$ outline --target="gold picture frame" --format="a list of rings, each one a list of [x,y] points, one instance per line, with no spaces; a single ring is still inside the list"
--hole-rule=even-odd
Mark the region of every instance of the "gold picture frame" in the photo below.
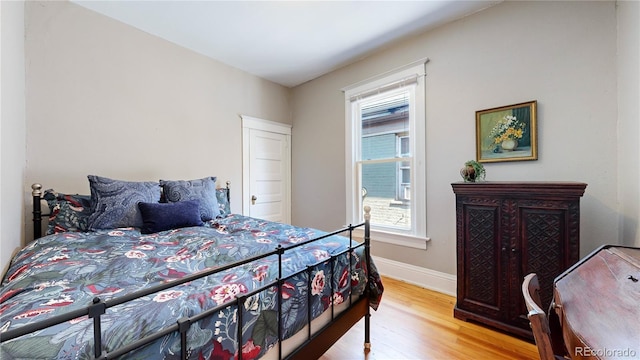
[[[478,162],[483,163],[512,161],[537,160],[537,100],[522,103],[476,111],[476,158]]]

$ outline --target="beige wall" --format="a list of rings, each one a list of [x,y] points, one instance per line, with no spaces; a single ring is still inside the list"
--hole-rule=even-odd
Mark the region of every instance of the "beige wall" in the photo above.
[[[62,192],[89,193],[87,174],[94,174],[126,180],[188,179],[215,175],[222,182],[231,180],[233,188],[231,204],[241,204],[241,114],[287,123],[291,122],[289,89],[238,70],[69,2],[28,2],[26,6],[26,23],[27,153],[26,184],[41,182],[45,188],[53,188]],[[240,212],[237,205],[232,210]]]
[[[0,1],[0,23],[1,27],[0,52],[1,83],[0,94],[0,210],[0,269],[4,268],[14,250],[21,245],[21,240],[24,232],[22,207],[24,190],[25,148],[26,135],[25,128],[25,80],[24,43],[24,1]]]
[[[475,158],[475,111],[532,100],[538,100],[539,159],[535,161],[486,164],[487,180],[558,180],[587,182],[588,187],[582,202],[582,255],[603,243],[619,242],[617,182],[617,166],[616,9],[615,2],[555,2],[505,2],[478,13],[407,40],[356,63],[294,88],[293,97],[293,223],[329,229],[345,223],[344,99],[341,88],[390,70],[424,57],[428,57],[426,85],[427,149],[427,235],[432,239],[426,251],[374,242],[372,254],[450,274],[455,274],[455,203],[450,184],[460,180],[459,169],[466,160]]]
[[[640,169],[638,165],[640,161],[640,89],[640,1],[619,1],[617,8],[618,30],[618,109],[619,113],[618,142],[619,159],[618,163],[620,200],[620,214],[621,244],[640,247]]]
[[[232,202],[240,205],[241,154],[239,113],[293,124],[293,223],[330,230],[345,223],[344,100],[341,88],[426,56],[432,59],[427,66],[427,108],[428,234],[433,240],[425,252],[375,242],[373,254],[448,273],[455,273],[454,199],[449,183],[459,181],[458,170],[463,162],[475,156],[474,117],[475,110],[536,99],[539,103],[539,161],[487,164],[488,180],[575,180],[589,183],[582,207],[583,254],[602,243],[638,244],[638,170],[625,164],[638,164],[638,22],[638,2],[629,1],[609,2],[508,2],[389,47],[378,54],[290,90],[209,59],[68,2],[28,2],[22,18],[21,3],[2,2],[2,57],[1,190],[0,253],[3,266],[24,232],[19,225],[30,220],[29,185],[36,181],[65,192],[89,192],[85,176],[90,173],[127,179],[188,178],[216,175],[235,184]],[[19,78],[26,64],[26,117],[20,111],[25,85]],[[21,58],[22,47],[26,48],[26,62],[14,61]],[[22,21],[26,22],[26,43],[21,33]],[[21,214],[12,210],[24,204]]]

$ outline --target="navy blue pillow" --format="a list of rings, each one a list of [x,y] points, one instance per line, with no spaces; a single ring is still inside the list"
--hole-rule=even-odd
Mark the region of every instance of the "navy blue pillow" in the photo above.
[[[174,203],[151,203],[139,202],[138,206],[142,216],[143,224],[141,228],[141,233],[148,234],[173,229],[192,226],[200,226],[205,225],[201,220],[198,200],[188,200]]]

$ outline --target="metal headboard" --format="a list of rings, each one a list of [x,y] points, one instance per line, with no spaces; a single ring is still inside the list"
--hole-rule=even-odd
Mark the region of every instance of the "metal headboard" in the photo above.
[[[32,209],[33,219],[33,239],[37,239],[42,237],[42,221],[43,217],[51,215],[50,213],[42,214],[41,203],[43,193],[42,190],[42,185],[38,183],[31,184],[32,192],[32,203],[33,211]],[[226,181],[226,188],[225,186],[227,200],[229,204],[231,203],[230,192],[230,181]]]

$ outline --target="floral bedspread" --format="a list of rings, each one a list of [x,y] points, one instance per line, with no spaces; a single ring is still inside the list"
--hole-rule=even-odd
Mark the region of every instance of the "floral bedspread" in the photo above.
[[[17,254],[3,280],[0,290],[0,331],[5,331],[86,306],[96,297],[106,300],[213,267],[217,267],[274,250],[278,244],[286,247],[318,236],[322,232],[232,214],[222,219],[213,220],[203,227],[192,227],[145,235],[134,229],[121,229],[82,233],[71,232],[51,235],[36,240]],[[172,324],[180,317],[191,316],[224,303],[278,278],[277,257],[270,257],[110,308],[102,317],[103,347],[110,351]],[[230,306],[209,317],[192,324],[188,332],[190,359],[233,359],[241,348],[243,359],[258,358],[277,343],[277,286],[248,297],[242,307],[242,342],[237,341],[238,307]],[[368,275],[362,251],[338,257],[333,268],[325,263],[312,268],[311,312],[314,319],[331,305],[343,302],[352,294],[362,293],[367,286],[370,290],[371,306],[376,308],[382,292],[382,284],[375,268]],[[0,346],[0,359],[85,359],[93,357],[93,320],[83,317],[4,343]],[[283,257],[282,317],[285,339],[307,324],[307,273],[287,277],[310,264],[314,264],[346,249],[350,240],[340,236],[333,236],[289,251]],[[125,356],[138,359],[177,359],[180,355],[180,337],[175,333]]]

